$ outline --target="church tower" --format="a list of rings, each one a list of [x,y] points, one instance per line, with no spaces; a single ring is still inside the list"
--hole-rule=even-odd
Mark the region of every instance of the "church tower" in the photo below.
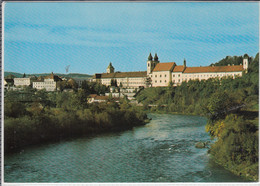
[[[154,58],[152,57],[151,52],[148,57],[147,66],[147,74],[148,76],[151,72],[152,74],[152,72],[155,67],[159,62],[159,59],[156,52]]]
[[[109,65],[106,70],[108,74],[109,73],[114,73],[114,67],[113,67],[111,62],[110,61]]]
[[[159,63],[159,59],[157,55],[157,53],[155,53],[154,59],[154,63],[153,70],[158,63]]]
[[[152,69],[153,63],[153,58],[151,54],[151,52],[148,57],[147,64],[147,75],[148,75],[152,72],[153,68]]]
[[[247,73],[248,65],[248,56],[249,55],[245,54],[243,60],[243,68]]]

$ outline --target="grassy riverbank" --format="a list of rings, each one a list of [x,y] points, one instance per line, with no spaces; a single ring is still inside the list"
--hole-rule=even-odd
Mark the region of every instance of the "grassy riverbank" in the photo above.
[[[185,82],[176,87],[170,86],[166,87],[146,88],[137,95],[137,100],[143,103],[143,108],[152,112],[165,113],[203,115],[209,119],[205,130],[217,141],[210,147],[210,153],[216,162],[220,164],[237,175],[240,175],[250,180],[258,181],[258,129],[259,93],[259,53],[253,59],[252,57],[249,64],[248,73],[243,73],[243,77],[229,78],[231,77],[221,79],[215,78],[200,81],[196,80]],[[225,64],[230,64],[230,59],[232,59],[234,64],[239,64],[238,58],[235,57],[231,58],[225,58],[214,65]],[[157,105],[157,107],[149,107],[152,105]]]
[[[35,145],[51,141],[55,141],[97,133],[130,129],[135,126],[144,125],[147,119],[147,115],[139,109],[132,106],[125,100],[121,100],[120,105],[112,100],[106,103],[94,104],[87,104],[86,98],[87,97],[84,92],[68,93],[48,93],[43,91],[37,92],[39,100],[46,100],[43,102],[39,101],[29,102],[22,102],[12,101],[14,97],[19,98],[19,92],[11,92],[6,93],[5,105],[4,134],[4,148],[5,152],[9,152],[18,150],[30,145]],[[34,90],[26,90],[30,92]]]

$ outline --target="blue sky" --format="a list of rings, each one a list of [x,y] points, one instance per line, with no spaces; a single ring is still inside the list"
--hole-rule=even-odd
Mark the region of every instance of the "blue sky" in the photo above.
[[[82,73],[91,74],[104,72],[111,61],[116,71],[146,71],[146,59],[150,53],[157,53],[161,62],[175,62],[181,66],[185,57],[188,66],[206,66],[227,56],[248,54],[253,57],[259,50],[259,2],[242,3],[228,2],[217,3],[173,2],[155,3],[137,2],[105,3],[94,2],[76,3],[22,3],[6,2],[4,9],[4,70],[23,73],[42,73],[46,72],[65,73],[65,66],[70,65],[69,73]]]

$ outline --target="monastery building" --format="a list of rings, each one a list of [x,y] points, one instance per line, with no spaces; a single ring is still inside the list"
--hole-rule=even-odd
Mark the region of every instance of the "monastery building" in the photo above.
[[[184,60],[183,65],[178,65],[174,62],[160,63],[159,59],[156,53],[153,58],[150,52],[147,62],[147,71],[135,72],[114,72],[114,68],[111,62],[107,68],[107,73],[94,74],[93,81],[99,82],[107,86],[110,86],[116,83],[118,87],[119,86],[134,88],[143,87],[159,87],[168,86],[171,81],[174,86],[180,85],[182,82],[192,80],[206,80],[210,78],[215,78],[230,77],[234,78],[237,76],[242,76],[242,72],[244,71],[246,72],[248,68],[248,58],[244,56],[243,63],[239,65],[217,66],[191,67],[186,67],[186,60]]]

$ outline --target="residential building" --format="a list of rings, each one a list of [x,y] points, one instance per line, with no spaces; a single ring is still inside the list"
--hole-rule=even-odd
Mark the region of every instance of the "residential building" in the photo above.
[[[53,74],[53,71],[49,76],[41,77],[39,77],[37,81],[36,79],[33,83],[33,88],[35,88],[39,90],[44,89],[47,91],[53,91],[57,90],[57,82],[62,80],[60,79],[62,78],[60,78],[56,75]]]

